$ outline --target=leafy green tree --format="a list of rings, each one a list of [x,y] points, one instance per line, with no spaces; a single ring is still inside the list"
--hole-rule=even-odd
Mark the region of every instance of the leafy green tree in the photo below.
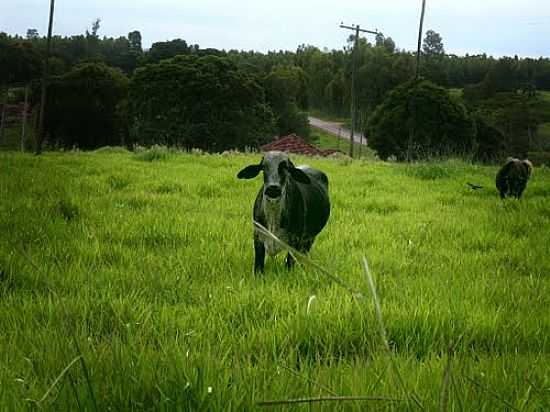
[[[135,52],[140,53],[142,53],[142,37],[140,32],[136,30],[137,31],[133,31],[128,34],[128,40],[130,44],[130,49]]]
[[[120,121],[117,117],[117,106],[127,98],[128,84],[128,78],[118,70],[102,64],[92,63],[86,63],[74,68],[67,73],[53,80],[49,86],[45,117],[45,128],[50,144],[56,144],[66,147],[78,146],[83,149],[91,149],[107,145],[117,145],[121,143],[120,130]],[[38,93],[34,93],[33,100],[38,102]]]
[[[494,161],[505,157],[506,149],[505,134],[493,125],[483,116],[480,113],[476,112],[473,117],[475,123],[476,135],[475,158],[478,160],[486,162]]]
[[[162,42],[157,42],[153,43],[150,49],[144,56],[145,60],[143,61],[146,63],[157,63],[163,60],[171,58],[180,55],[185,55],[190,54],[191,50],[186,41],[181,39],[174,39],[174,40]]]
[[[295,133],[305,138],[309,138],[309,123],[306,114],[299,110],[299,106],[307,107],[307,92],[305,75],[302,69],[296,66],[275,66],[263,82],[266,92],[266,97],[268,102],[272,109],[276,119],[276,125],[279,136],[286,135],[291,133]]]
[[[266,102],[264,91],[257,78],[241,69],[230,59],[226,57],[188,55],[162,61],[156,64],[150,64],[137,69],[131,81],[129,102],[130,134],[133,141],[147,145],[157,143],[216,151],[249,146],[257,146],[271,139],[274,134],[274,124],[273,113]]]
[[[28,83],[39,76],[42,70],[42,62],[41,55],[31,43],[20,41],[13,41],[6,36],[0,35],[0,84],[8,85],[15,84]]]
[[[468,101],[470,111],[491,127],[498,130],[503,136],[502,147],[494,147],[495,152],[500,150],[517,157],[525,156],[531,149],[537,139],[537,130],[539,125],[544,122],[550,122],[550,104],[536,95],[526,93],[522,94],[515,92],[498,92],[487,98],[472,101]]]
[[[382,33],[378,33],[375,38],[375,46],[378,48],[384,48],[387,52],[392,53],[396,52],[396,47],[395,43],[392,39],[391,37],[385,37]]]
[[[439,85],[444,86],[448,86],[448,73],[445,66],[445,52],[442,39],[439,33],[432,30],[428,30],[423,41],[422,50],[424,56],[421,65],[421,73],[423,77]]]
[[[35,40],[39,38],[39,34],[37,29],[31,28],[29,28],[26,33],[26,39],[31,40]]]
[[[343,116],[349,109],[343,107],[346,102],[346,98],[349,94],[349,91],[346,87],[347,85],[344,77],[343,70],[340,70],[332,79],[328,84],[325,89],[325,105],[330,113],[334,113],[338,116]]]
[[[520,79],[519,66],[517,59],[505,57],[499,59],[496,63],[492,65],[487,74],[485,80],[495,92],[507,92],[514,91],[519,88],[521,81]]]
[[[402,84],[389,93],[369,119],[367,127],[369,136],[369,146],[376,150],[381,158],[385,159],[391,156],[396,156],[399,160],[414,159],[444,154],[471,152],[475,146],[474,133],[474,125],[464,106],[452,99],[446,90],[428,81],[419,81],[411,80]]]
[[[425,55],[430,56],[443,56],[445,53],[443,42],[440,34],[432,30],[428,30],[423,41],[422,50]]]

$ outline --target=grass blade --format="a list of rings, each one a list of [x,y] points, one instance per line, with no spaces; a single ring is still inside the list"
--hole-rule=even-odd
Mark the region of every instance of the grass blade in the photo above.
[[[79,355],[68,364],[56,378],[41,398],[40,400],[30,400],[38,404],[40,404],[47,399],[48,396],[58,383],[70,369],[81,357],[80,355]]]
[[[372,295],[375,308],[376,317],[378,322],[380,335],[385,349],[388,354],[394,373],[399,385],[407,397],[413,400],[420,409],[425,410],[417,396],[413,393],[409,393],[402,378],[392,353],[389,343],[381,311],[380,304],[374,281],[371,274],[366,257],[363,257],[363,262],[366,278]]]
[[[340,402],[345,401],[374,401],[397,402],[402,402],[402,400],[400,399],[384,397],[375,397],[353,396],[332,396],[330,397],[322,397],[300,398],[281,400],[269,400],[257,402],[257,405],[262,406],[285,405],[291,404],[306,403],[312,403],[332,401]]]

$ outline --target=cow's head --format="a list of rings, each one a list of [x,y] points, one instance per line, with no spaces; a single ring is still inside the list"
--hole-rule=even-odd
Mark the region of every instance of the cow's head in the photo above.
[[[285,153],[273,151],[265,153],[260,163],[256,165],[251,165],[246,167],[239,172],[237,176],[240,179],[250,179],[256,177],[262,170],[264,173],[264,195],[268,200],[275,201],[280,200],[285,191],[287,183],[291,179],[304,184],[311,184],[310,179],[303,170],[296,168]]]

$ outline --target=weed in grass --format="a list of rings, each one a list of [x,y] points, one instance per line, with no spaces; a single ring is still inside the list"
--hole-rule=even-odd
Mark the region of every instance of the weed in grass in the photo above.
[[[138,160],[150,162],[156,161],[165,160],[176,154],[175,150],[165,146],[154,145],[147,149],[143,148],[139,148],[135,151],[134,158]]]
[[[113,190],[122,190],[126,188],[130,183],[130,179],[126,177],[117,175],[112,175],[107,178],[107,183],[109,187]]]
[[[406,170],[408,175],[415,177],[422,180],[433,180],[452,177],[453,174],[450,168],[444,166],[439,164],[423,163],[408,166]]]
[[[124,147],[120,146],[105,146],[94,150],[94,153],[99,154],[126,154],[130,153],[128,149]]]
[[[153,190],[154,193],[163,194],[176,194],[182,192],[183,188],[180,184],[172,182],[163,182],[155,187]]]
[[[79,217],[80,211],[78,205],[71,201],[70,199],[63,198],[58,200],[55,204],[53,208],[53,214],[56,215],[61,216],[65,221],[69,222]]]

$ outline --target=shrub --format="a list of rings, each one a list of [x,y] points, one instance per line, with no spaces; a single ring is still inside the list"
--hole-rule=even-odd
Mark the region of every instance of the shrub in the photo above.
[[[424,158],[438,155],[471,152],[474,145],[474,125],[464,106],[450,97],[448,91],[428,81],[418,81],[412,80],[404,83],[391,91],[370,117],[367,126],[367,132],[369,136],[369,146],[376,150],[381,158],[385,159],[393,155],[399,160]]]

